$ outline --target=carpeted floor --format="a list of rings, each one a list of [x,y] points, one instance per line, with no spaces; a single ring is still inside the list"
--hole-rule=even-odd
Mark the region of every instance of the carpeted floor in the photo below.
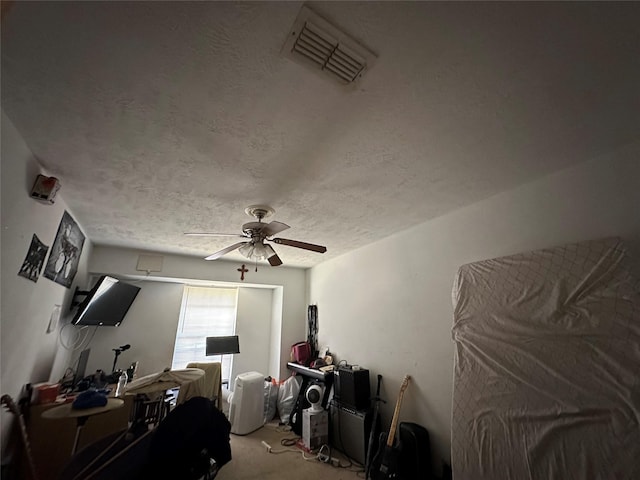
[[[273,422],[246,436],[231,435],[232,461],[221,468],[215,480],[347,480],[364,479],[363,467],[353,465],[342,455],[334,450],[332,456],[340,461],[340,466],[333,466],[329,463],[323,463],[315,459],[309,460],[304,460],[302,450],[295,446],[283,446],[280,441],[299,438],[292,432],[288,431]],[[273,452],[284,452],[282,453],[269,453],[262,441],[270,445]],[[303,454],[308,458],[314,458],[318,452]]]

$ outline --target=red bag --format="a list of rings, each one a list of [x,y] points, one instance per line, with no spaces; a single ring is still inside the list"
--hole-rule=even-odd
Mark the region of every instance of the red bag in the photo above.
[[[312,352],[311,351],[311,345],[307,342],[298,342],[291,347],[291,361],[297,363],[308,366],[311,359]]]

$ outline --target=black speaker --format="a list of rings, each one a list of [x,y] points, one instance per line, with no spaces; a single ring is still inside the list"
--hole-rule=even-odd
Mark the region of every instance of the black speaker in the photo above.
[[[330,414],[329,435],[331,447],[339,450],[352,460],[365,465],[366,457],[373,417],[371,409],[364,411],[357,411],[341,406],[334,401],[330,405]],[[377,431],[374,437],[376,442],[379,436]],[[379,430],[380,423],[378,420],[376,430]]]
[[[369,369],[354,369],[349,366],[340,366],[334,373],[334,399],[344,406],[356,410],[365,410],[370,408],[370,392]]]

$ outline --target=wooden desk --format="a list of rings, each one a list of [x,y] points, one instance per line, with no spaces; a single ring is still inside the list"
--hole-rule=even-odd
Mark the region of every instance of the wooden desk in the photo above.
[[[28,432],[37,471],[41,479],[58,478],[62,470],[70,459],[77,428],[76,417],[50,419],[42,417],[43,412],[61,405],[56,403],[40,405],[33,405],[30,410],[30,418],[28,428]],[[91,417],[83,428],[79,441],[78,450],[112,433],[127,429],[129,417],[134,398],[126,395],[124,407]]]
[[[76,418],[76,434],[71,452],[72,457],[76,453],[78,448],[80,435],[86,423],[90,417],[103,414],[124,407],[124,399],[109,397],[105,405],[88,408],[74,409],[72,403],[67,403],[47,410],[42,413],[42,417],[46,419],[53,419]]]

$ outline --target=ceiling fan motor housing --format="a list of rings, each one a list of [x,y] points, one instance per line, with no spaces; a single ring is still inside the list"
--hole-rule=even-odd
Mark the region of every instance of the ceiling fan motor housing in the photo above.
[[[252,237],[261,235],[260,234],[260,232],[266,224],[261,222],[247,222],[249,223],[245,223],[242,227],[242,231],[247,235]]]

